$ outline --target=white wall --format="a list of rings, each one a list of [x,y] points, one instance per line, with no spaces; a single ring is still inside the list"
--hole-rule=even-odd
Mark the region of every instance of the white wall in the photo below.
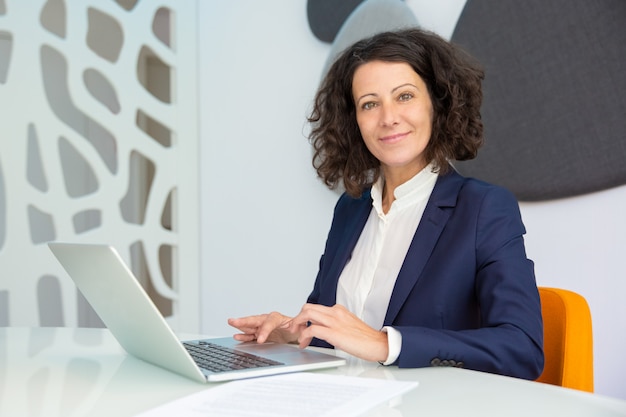
[[[202,249],[202,332],[212,334],[230,334],[234,331],[226,325],[226,318],[277,310],[291,315],[297,312],[311,288],[337,196],[318,181],[310,164],[310,148],[306,136],[305,118],[330,46],[317,41],[310,32],[306,18],[306,0],[273,1],[240,0],[227,2],[199,2],[200,93]],[[579,292],[589,300],[594,320],[596,387],[598,393],[626,399],[623,375],[626,371],[626,343],[620,331],[626,330],[626,304],[619,299],[626,288],[626,218],[626,187],[586,196],[558,201],[521,205],[528,232],[526,240],[529,256],[535,260],[538,284],[569,288]],[[450,0],[434,3],[424,0],[407,0],[420,23],[446,37],[451,34],[465,0]]]
[[[624,334],[626,327],[626,304],[623,299],[626,291],[626,196],[626,186],[583,196],[547,202],[521,204],[522,215],[527,229],[526,244],[528,256],[535,261],[538,285],[566,288],[578,292],[586,298],[590,306],[593,321],[594,343],[595,391],[599,393],[626,399],[626,386],[624,382],[626,341]]]
[[[306,1],[248,1],[230,2],[199,2],[200,94],[201,169],[202,255],[203,286],[202,293],[202,330],[214,334],[231,334],[233,330],[226,326],[226,318],[277,310],[289,314],[296,314],[310,292],[337,196],[318,181],[310,162],[311,150],[304,130],[306,113],[316,88],[328,48],[311,35],[306,18]]]

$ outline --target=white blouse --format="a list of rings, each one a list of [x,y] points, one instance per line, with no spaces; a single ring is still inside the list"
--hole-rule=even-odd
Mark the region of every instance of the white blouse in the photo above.
[[[394,189],[395,199],[386,215],[382,208],[382,193],[384,182],[382,176],[372,187],[371,193],[373,205],[370,215],[355,247],[352,256],[340,275],[337,292],[337,303],[342,305],[374,329],[382,327],[395,282],[438,176],[433,170],[433,165],[428,165],[411,179]],[[389,356],[384,364],[393,363],[399,355],[401,346],[401,335],[393,329],[386,328],[390,343]]]

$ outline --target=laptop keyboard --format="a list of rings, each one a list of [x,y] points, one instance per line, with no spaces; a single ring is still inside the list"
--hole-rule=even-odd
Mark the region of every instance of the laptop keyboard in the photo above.
[[[282,365],[283,363],[272,360],[248,353],[232,349],[201,340],[198,344],[184,343],[183,344],[198,366],[213,372],[221,372],[278,365]]]

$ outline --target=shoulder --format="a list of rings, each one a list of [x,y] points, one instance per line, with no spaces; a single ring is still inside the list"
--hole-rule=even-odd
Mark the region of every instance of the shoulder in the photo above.
[[[348,211],[359,210],[366,207],[371,209],[372,202],[371,193],[371,189],[367,188],[360,197],[356,198],[351,196],[344,192],[340,197],[336,204],[335,209],[335,213],[339,212]]]
[[[366,220],[372,208],[372,201],[369,188],[360,197],[356,198],[351,196],[346,193],[343,193],[337,202],[334,210],[331,230],[342,230],[344,231],[349,228],[360,227]]]
[[[465,177],[453,170],[443,175],[439,179],[435,189],[440,193],[440,198],[444,199],[455,200],[451,205],[463,204],[482,205],[486,203],[492,204],[497,202],[508,205],[518,205],[516,197],[507,189],[501,186],[470,177]]]
[[[463,185],[458,196],[457,212],[463,212],[465,216],[475,219],[477,230],[477,239],[481,240],[486,247],[496,246],[526,233],[517,199],[514,194],[504,187],[473,178],[464,178]]]
[[[473,178],[468,178],[462,190],[464,196],[470,199],[474,199],[481,202],[481,206],[485,208],[497,210],[499,208],[515,209],[516,211],[520,208],[517,199],[512,192],[501,186],[489,183]]]

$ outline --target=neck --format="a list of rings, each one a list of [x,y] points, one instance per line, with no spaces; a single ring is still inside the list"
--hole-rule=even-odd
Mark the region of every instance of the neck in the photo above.
[[[411,178],[411,177],[404,179],[393,178],[389,178],[385,175],[382,196],[382,203],[383,213],[387,214],[392,204],[395,200],[395,196],[394,192],[397,187],[403,184]]]
[[[428,165],[425,163],[418,166],[414,166],[409,169],[393,169],[383,167],[384,185],[382,195],[382,207],[385,214],[388,212],[395,198],[394,192],[397,187],[408,181],[416,175]]]

